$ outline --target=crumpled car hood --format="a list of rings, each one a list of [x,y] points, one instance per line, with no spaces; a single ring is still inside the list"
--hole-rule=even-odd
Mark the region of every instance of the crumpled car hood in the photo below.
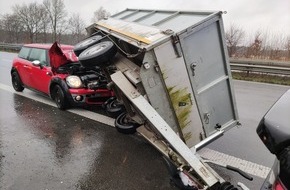
[[[49,50],[49,54],[51,69],[52,67],[52,72],[55,72],[59,67],[68,63],[77,62],[78,62],[78,58],[73,51],[73,47],[72,45],[70,49],[69,47],[71,46],[60,46],[56,41],[51,47]]]

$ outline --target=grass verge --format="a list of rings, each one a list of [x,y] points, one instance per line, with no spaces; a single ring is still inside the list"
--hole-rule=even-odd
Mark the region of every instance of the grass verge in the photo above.
[[[290,85],[290,76],[282,76],[266,74],[249,73],[243,72],[232,72],[233,79],[240,80],[252,81],[257,82],[269,83],[273,84],[286,85]]]

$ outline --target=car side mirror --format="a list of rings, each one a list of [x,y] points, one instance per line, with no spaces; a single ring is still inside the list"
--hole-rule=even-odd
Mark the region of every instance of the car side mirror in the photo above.
[[[33,63],[32,64],[35,66],[38,66],[42,69],[43,68],[42,65],[41,65],[39,60],[35,60],[31,62]]]

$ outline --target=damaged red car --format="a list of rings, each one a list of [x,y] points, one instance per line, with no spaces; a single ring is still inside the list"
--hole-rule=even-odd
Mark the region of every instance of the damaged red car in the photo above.
[[[107,89],[107,84],[108,82],[101,69],[95,66],[89,67],[88,66],[84,67],[79,61],[73,50],[74,46],[65,45],[61,45],[57,43],[52,44],[30,44],[24,45],[18,55],[13,61],[11,72],[12,85],[15,90],[19,92],[23,91],[25,88],[39,92],[52,98],[55,102],[58,108],[62,110],[77,106],[96,105],[102,105],[107,100],[114,95],[113,91]]]

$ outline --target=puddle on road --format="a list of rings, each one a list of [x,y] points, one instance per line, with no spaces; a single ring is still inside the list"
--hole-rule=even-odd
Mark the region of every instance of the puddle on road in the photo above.
[[[169,177],[160,155],[152,146],[146,143],[140,137],[124,135],[118,133],[112,128],[74,114],[57,109],[17,95],[11,96],[13,94],[0,91],[0,165],[0,189],[116,189],[176,189],[169,184]]]
[[[2,146],[1,151],[4,156],[2,160],[2,186],[14,189],[40,189],[44,188],[63,189],[73,189],[81,176],[85,174],[89,169],[93,162],[97,158],[102,146],[103,137],[103,133],[96,133],[94,129],[85,126],[84,120],[78,116],[64,112],[48,106],[40,107],[41,104],[16,95],[13,98],[14,106],[5,103],[5,110],[1,105],[1,142]],[[2,118],[4,110],[9,117]]]

